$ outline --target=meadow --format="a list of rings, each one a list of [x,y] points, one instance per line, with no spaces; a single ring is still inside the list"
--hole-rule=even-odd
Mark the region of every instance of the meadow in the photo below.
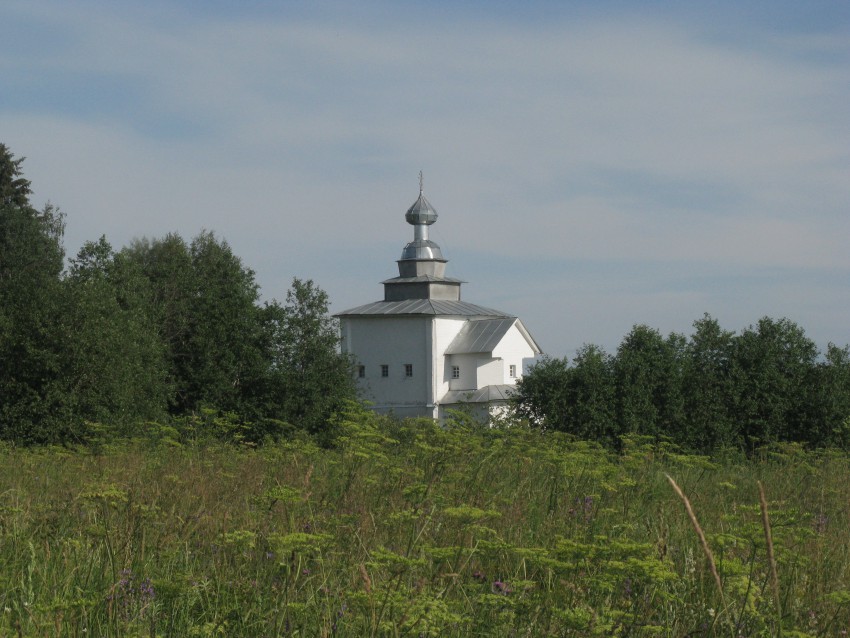
[[[775,446],[747,459],[735,454],[713,459],[682,453],[666,442],[629,438],[617,453],[555,433],[542,434],[525,428],[481,429],[461,417],[443,429],[425,421],[393,421],[353,407],[338,421],[339,442],[326,450],[305,436],[262,446],[185,441],[165,427],[130,441],[107,441],[84,449],[0,447],[0,634],[12,636],[770,636],[841,636],[850,631],[850,457],[840,451],[806,451],[795,445]]]

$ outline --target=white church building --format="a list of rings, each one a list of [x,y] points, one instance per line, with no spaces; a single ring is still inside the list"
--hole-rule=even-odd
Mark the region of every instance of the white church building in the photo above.
[[[437,220],[437,213],[425,197],[420,186],[420,195],[404,217],[414,228],[414,239],[404,247],[398,266],[399,276],[384,281],[384,299],[337,313],[340,322],[342,351],[354,355],[359,393],[379,412],[391,412],[401,417],[420,416],[443,419],[447,411],[464,405],[484,414],[493,413],[506,404],[510,391],[525,369],[542,351],[517,316],[461,301],[461,280],[445,276],[446,262],[439,246],[428,238],[428,227]]]

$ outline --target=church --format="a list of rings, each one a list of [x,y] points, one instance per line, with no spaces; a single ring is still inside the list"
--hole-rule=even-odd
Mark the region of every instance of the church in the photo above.
[[[505,406],[511,390],[526,368],[542,351],[517,316],[460,300],[462,280],[445,276],[446,262],[439,246],[429,239],[428,228],[437,221],[437,212],[423,194],[420,175],[420,196],[406,212],[405,220],[414,227],[413,241],[406,244],[398,261],[398,276],[384,281],[384,299],[346,310],[335,315],[340,321],[342,351],[354,356],[359,395],[381,413],[391,412],[400,417],[420,416],[443,420],[448,410],[465,406],[480,416],[493,414]]]

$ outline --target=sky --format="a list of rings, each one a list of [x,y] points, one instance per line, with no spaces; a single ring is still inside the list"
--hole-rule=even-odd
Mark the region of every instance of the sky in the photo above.
[[[187,239],[211,229],[254,271],[264,299],[284,299],[293,277],[313,280],[330,295],[332,313],[383,298],[381,281],[397,275],[396,261],[413,234],[403,215],[417,197],[422,170],[426,195],[440,216],[430,233],[448,259],[447,275],[465,280],[462,299],[519,316],[547,355],[571,357],[582,344],[597,344],[612,353],[635,324],[690,335],[693,322],[708,312],[727,330],[740,331],[765,316],[794,320],[820,346],[850,342],[850,2],[792,1],[641,2],[373,1],[346,2],[49,0],[5,0],[0,6],[0,140],[21,158],[38,207],[49,201],[66,213],[65,249],[73,257],[84,242],[105,236],[115,248],[175,231]]]

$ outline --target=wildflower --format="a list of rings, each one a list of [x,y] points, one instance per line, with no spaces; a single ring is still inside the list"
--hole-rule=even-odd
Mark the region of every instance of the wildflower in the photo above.
[[[139,592],[143,598],[152,599],[155,597],[155,593],[154,588],[150,580],[146,578],[141,584],[139,588]]]
[[[493,593],[506,595],[512,591],[512,590],[508,584],[499,580],[495,580],[492,584],[491,588]]]
[[[482,581],[486,580],[486,576],[480,571],[479,570],[475,570],[472,575],[473,578],[477,580]]]

